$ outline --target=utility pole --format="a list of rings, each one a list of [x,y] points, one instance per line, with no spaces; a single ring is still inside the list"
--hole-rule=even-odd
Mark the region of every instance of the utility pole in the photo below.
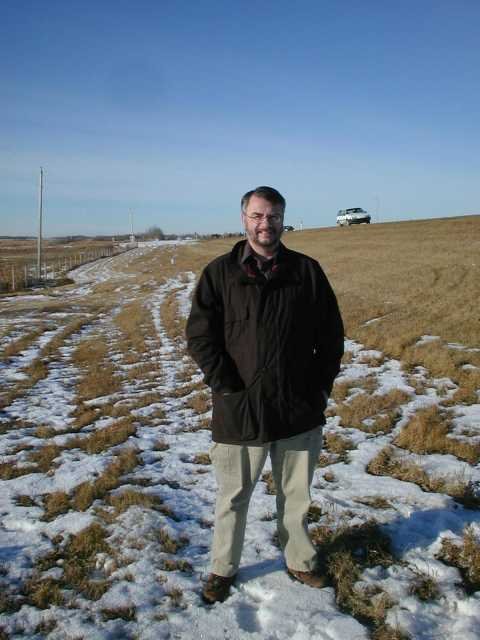
[[[130,224],[131,228],[130,241],[131,243],[135,242],[135,238],[133,230],[133,212],[131,209],[129,213],[130,215]]]
[[[41,270],[42,236],[42,226],[43,204],[43,169],[44,168],[40,167],[39,192],[39,225],[37,243],[37,279],[41,279]]]

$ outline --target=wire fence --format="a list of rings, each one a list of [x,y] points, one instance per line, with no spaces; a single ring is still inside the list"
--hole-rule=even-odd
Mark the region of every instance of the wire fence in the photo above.
[[[74,268],[93,261],[114,256],[134,248],[133,244],[122,247],[105,247],[93,249],[87,249],[53,257],[42,260],[39,272],[37,261],[32,259],[31,254],[23,260],[19,259],[0,262],[0,292],[12,292],[24,290],[32,287],[50,283],[56,283],[68,277],[68,272]]]

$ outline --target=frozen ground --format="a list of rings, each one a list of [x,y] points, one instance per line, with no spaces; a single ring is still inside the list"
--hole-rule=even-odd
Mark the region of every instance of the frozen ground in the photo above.
[[[185,315],[194,283],[194,274],[179,275],[155,291],[148,303],[157,336],[149,346],[148,361],[160,363],[158,378],[148,392],[159,392],[164,417],[157,417],[158,401],[134,411],[137,430],[127,443],[139,449],[143,464],[124,477],[116,494],[130,488],[156,498],[168,509],[133,506],[105,526],[113,554],[99,554],[96,565],[97,576],[109,580],[109,588],[96,602],[74,592],[64,592],[64,603],[42,609],[25,602],[18,610],[4,606],[0,618],[0,637],[48,638],[52,640],[138,638],[289,640],[358,640],[371,637],[371,631],[352,616],[340,610],[332,587],[316,591],[288,579],[275,539],[275,496],[266,493],[266,484],[260,481],[252,498],[241,570],[231,596],[225,604],[206,607],[200,599],[201,580],[207,572],[215,494],[215,480],[212,467],[195,458],[210,449],[210,432],[204,427],[208,412],[199,415],[190,405],[193,397],[205,393],[194,386],[201,378],[195,371],[188,382],[183,373],[189,362],[165,330],[160,310],[167,294],[176,292],[181,312]],[[408,394],[393,432],[373,435],[355,428],[341,427],[335,414],[329,418],[324,433],[348,435],[356,445],[343,460],[332,456],[331,463],[316,470],[311,499],[321,510],[320,522],[335,528],[377,520],[391,538],[397,560],[392,566],[366,568],[361,581],[388,594],[394,603],[386,615],[389,626],[406,631],[411,638],[472,640],[480,637],[480,592],[466,594],[459,571],[436,558],[443,537],[459,540],[467,523],[480,536],[479,512],[466,509],[444,494],[423,491],[418,485],[388,476],[373,476],[366,472],[367,463],[394,438],[417,409],[438,403],[448,385],[430,380],[426,371],[419,373],[426,392],[420,396],[410,384],[397,361],[385,359],[378,367],[364,363],[378,355],[349,340],[345,348],[352,352],[352,361],[343,367],[340,380],[362,379],[368,374],[376,379],[378,394],[397,388]],[[99,520],[100,499],[84,512],[71,510],[49,521],[43,520],[45,495],[58,491],[71,492],[82,483],[96,477],[111,463],[115,449],[89,455],[80,449],[62,449],[75,404],[75,384],[79,374],[70,357],[76,345],[89,334],[111,335],[111,317],[101,315],[93,325],[68,337],[49,367],[48,375],[0,411],[0,463],[26,464],[28,451],[43,444],[34,429],[41,425],[59,431],[51,439],[61,450],[52,469],[0,481],[0,612],[5,594],[15,600],[38,559],[52,551],[60,534],[65,539]],[[75,305],[90,294],[95,283],[118,279],[118,305],[133,298],[135,291],[134,276],[123,269],[135,258],[163,248],[152,245],[75,270],[73,275],[78,285],[67,298]],[[0,300],[1,347],[20,337],[40,319],[28,305],[35,296],[25,296],[25,313],[11,313],[20,298]],[[0,363],[1,384],[7,386],[24,377],[22,370],[58,331],[60,326],[52,315],[51,329],[18,355]],[[480,468],[446,455],[413,456],[428,473],[467,477],[474,483],[480,483]],[[437,600],[423,602],[410,592],[416,571],[434,577],[440,591]],[[480,435],[479,405],[456,406],[457,427]],[[132,380],[114,395],[117,404],[144,392]],[[174,552],[160,541],[159,531],[178,544]],[[107,426],[113,419],[105,418],[86,428],[88,432]],[[58,578],[62,573],[61,562],[42,577]],[[384,509],[370,506],[379,496],[385,500]],[[177,563],[176,570],[167,570],[169,560]]]

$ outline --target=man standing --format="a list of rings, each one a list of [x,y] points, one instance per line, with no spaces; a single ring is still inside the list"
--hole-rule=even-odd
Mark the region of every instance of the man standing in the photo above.
[[[218,484],[210,574],[203,588],[203,599],[209,603],[226,600],[238,569],[243,545],[249,501],[268,455],[271,459],[276,495],[278,535],[290,577],[313,587],[324,587],[327,579],[319,570],[316,553],[308,534],[306,515],[310,505],[310,487],[321,447],[324,411],[343,352],[343,327],[335,296],[320,266],[314,259],[286,248],[280,241],[286,201],[276,189],[263,186],[246,193],[241,200],[242,219],[247,239],[236,244],[231,252],[216,259],[204,269],[195,292],[186,331],[189,351],[203,372],[205,381],[212,389],[213,403],[211,456]]]

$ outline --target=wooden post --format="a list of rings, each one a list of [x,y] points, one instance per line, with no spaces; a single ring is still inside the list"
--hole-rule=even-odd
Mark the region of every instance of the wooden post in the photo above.
[[[39,225],[37,243],[37,278],[41,280],[41,262],[42,254],[42,226],[43,204],[43,168],[40,168],[39,194]]]
[[[12,274],[12,291],[14,291],[16,287],[15,284],[15,269],[13,263],[12,266],[11,270]]]

